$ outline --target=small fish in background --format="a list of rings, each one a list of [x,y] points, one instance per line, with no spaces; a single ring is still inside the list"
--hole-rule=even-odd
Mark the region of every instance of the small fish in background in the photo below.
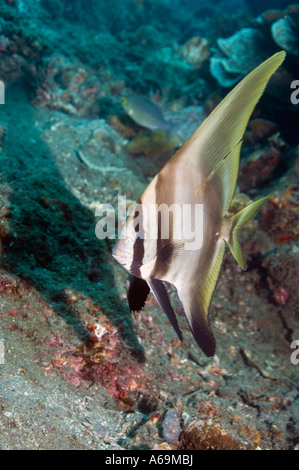
[[[216,342],[209,324],[208,314],[212,296],[218,279],[226,244],[241,268],[245,270],[245,261],[238,240],[239,229],[258,211],[267,198],[257,200],[230,218],[225,215],[231,203],[236,187],[239,167],[240,153],[243,137],[248,121],[270,78],[286,57],[283,51],[269,58],[244,78],[222,101],[175,154],[151,182],[130,214],[113,249],[113,257],[131,273],[127,283],[127,296],[131,311],[142,310],[150,289],[168,317],[180,340],[183,338],[163,281],[173,284],[176,288],[191,330],[198,345],[208,357],[215,354]],[[161,219],[161,213],[157,208],[164,203],[169,208],[174,204],[190,206],[194,208],[197,203],[203,206],[203,241],[201,247],[190,250],[185,247],[190,241],[188,237],[177,239],[172,234],[177,234],[174,215],[167,220],[168,227],[162,226],[166,219]],[[146,236],[148,213],[156,233],[156,237]],[[136,107],[132,107],[132,113],[144,108],[137,99]],[[150,105],[146,116],[150,115],[154,124],[153,109]],[[192,227],[196,226],[193,210]],[[156,111],[156,122],[162,115]],[[168,238],[160,235],[169,231]]]
[[[173,123],[166,121],[163,115],[162,111],[158,105],[154,104],[151,100],[146,97],[137,94],[133,94],[126,97],[122,97],[123,106],[128,115],[139,125],[154,131],[157,130],[164,130],[166,133],[169,142],[173,136],[174,137],[179,127],[180,123]]]

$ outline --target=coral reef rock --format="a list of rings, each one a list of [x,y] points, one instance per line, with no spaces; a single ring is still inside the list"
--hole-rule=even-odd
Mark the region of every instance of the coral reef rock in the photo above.
[[[296,21],[290,17],[285,17],[287,18],[282,18],[272,24],[271,28],[272,36],[277,45],[288,52],[295,55],[295,56],[299,56],[299,20]]]
[[[208,59],[210,56],[209,44],[206,38],[199,37],[194,37],[186,43],[181,51],[181,55],[186,59],[188,63],[194,66],[194,68],[199,69],[204,61]]]
[[[210,58],[210,71],[213,76],[219,83],[222,87],[231,87],[236,83],[255,67],[269,56],[266,38],[258,30],[251,28],[243,28],[232,36],[225,39],[219,38],[217,42],[220,52]]]
[[[192,419],[184,429],[180,437],[179,449],[182,450],[254,450],[255,448],[251,443],[246,441],[242,442],[238,437],[233,437],[232,432],[222,427],[217,423],[214,423],[210,420],[200,420]]]

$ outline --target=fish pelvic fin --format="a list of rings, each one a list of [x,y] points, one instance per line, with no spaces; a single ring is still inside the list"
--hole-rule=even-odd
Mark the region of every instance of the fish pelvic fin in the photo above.
[[[127,297],[131,313],[132,312],[137,312],[142,310],[145,304],[148,295],[150,291],[148,284],[143,279],[136,277],[132,275],[129,275],[126,285]]]
[[[246,222],[252,218],[261,207],[268,199],[268,197],[264,197],[252,203],[230,218],[225,219],[224,227],[224,231],[227,233],[223,235],[223,239],[227,242],[232,254],[239,265],[244,271],[246,268],[246,264],[238,239],[238,233],[240,229]]]
[[[175,313],[171,305],[166,288],[162,281],[155,279],[147,279],[147,282],[157,301],[167,316],[179,339],[183,342],[183,337],[176,318]]]

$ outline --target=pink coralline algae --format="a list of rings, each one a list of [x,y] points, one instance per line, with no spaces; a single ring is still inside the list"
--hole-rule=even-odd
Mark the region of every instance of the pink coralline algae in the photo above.
[[[87,67],[68,61],[64,56],[53,56],[47,59],[47,64],[43,71],[38,77],[39,86],[37,86],[35,104],[52,109],[63,111],[72,115],[93,117],[97,116],[99,109],[97,103],[97,98],[101,90],[97,85],[98,79],[92,71]]]
[[[113,398],[119,403],[122,408],[127,410],[134,406],[138,406],[138,399],[148,391],[148,377],[143,371],[134,359],[121,353],[122,343],[116,329],[108,320],[100,316],[96,323],[89,320],[86,324],[87,329],[90,331],[91,335],[87,343],[80,346],[67,346],[63,340],[57,335],[52,335],[47,342],[47,346],[50,346],[50,350],[44,352],[48,355],[48,351],[52,357],[52,360],[46,362],[43,370],[46,375],[51,375],[57,371],[63,375],[67,381],[76,387],[80,387],[83,381],[95,383],[100,383]]]
[[[289,298],[289,294],[287,290],[283,288],[281,288],[273,293],[274,298],[275,302],[279,305],[285,305],[287,301]]]
[[[262,224],[265,230],[274,238],[277,243],[286,243],[292,240],[297,241],[299,236],[299,230],[297,221],[298,217],[299,185],[289,185],[282,194],[272,194],[269,199],[267,206],[262,212]]]

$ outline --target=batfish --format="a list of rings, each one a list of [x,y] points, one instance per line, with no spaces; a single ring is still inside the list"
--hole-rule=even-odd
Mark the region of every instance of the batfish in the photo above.
[[[127,283],[127,296],[131,311],[140,311],[143,307],[150,289],[182,341],[182,334],[168,296],[164,281],[175,286],[191,331],[198,345],[208,357],[215,355],[216,343],[209,323],[208,314],[212,296],[218,279],[226,244],[242,270],[247,268],[238,240],[239,229],[258,211],[267,198],[259,199],[246,207],[232,217],[225,216],[235,192],[239,168],[240,152],[243,136],[252,111],[260,98],[270,78],[285,58],[285,52],[281,51],[275,54],[247,75],[221,102],[166,164],[151,182],[129,214],[126,222],[120,231],[118,240],[113,249],[113,256],[130,274]],[[198,228],[196,217],[200,216],[201,243],[193,243],[190,234],[185,234],[181,213],[184,208],[188,208],[193,226]],[[164,217],[161,208],[169,208],[168,217]],[[196,207],[202,208],[201,212],[195,212]],[[194,229],[193,242],[196,241],[196,233]]]

